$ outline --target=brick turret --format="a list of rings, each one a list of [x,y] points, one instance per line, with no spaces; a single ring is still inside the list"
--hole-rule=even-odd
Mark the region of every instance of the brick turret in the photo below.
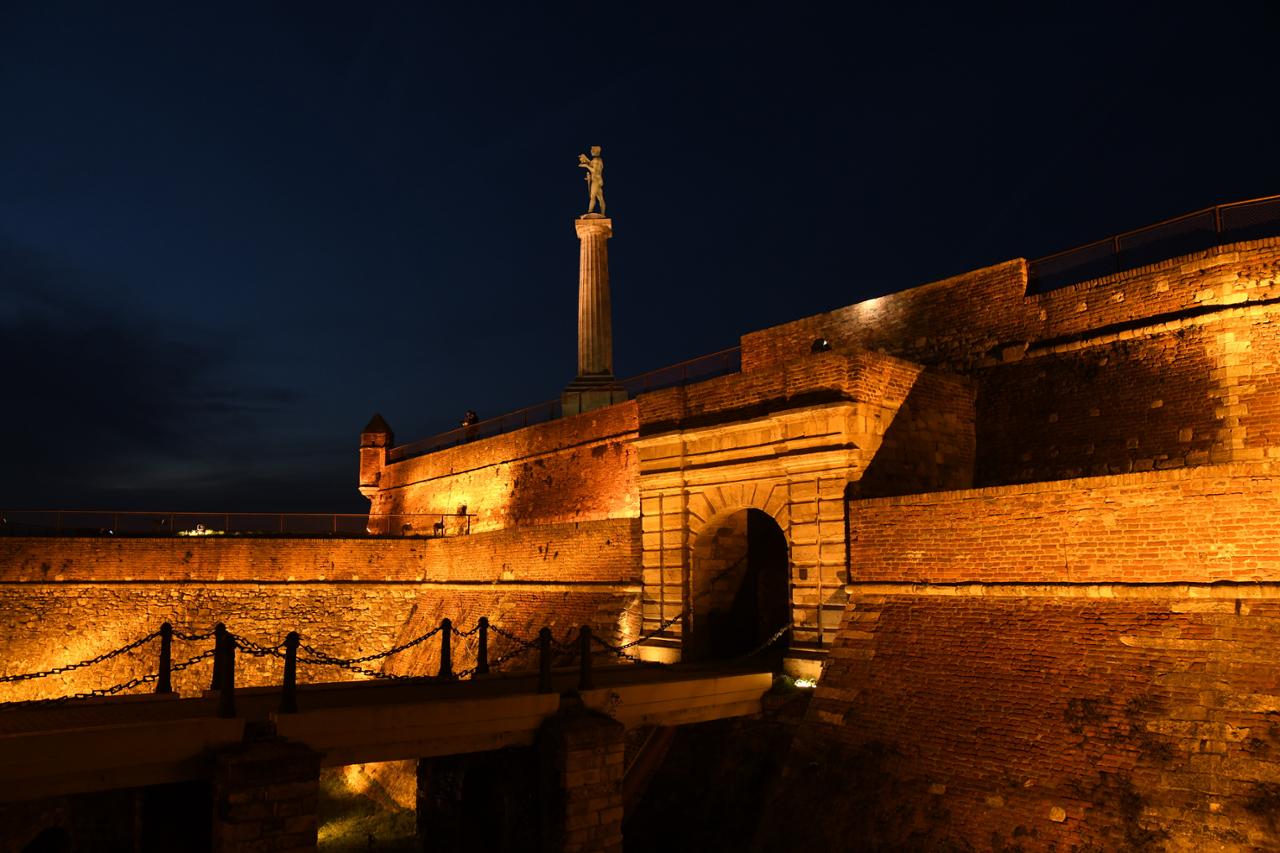
[[[386,450],[394,444],[394,434],[389,425],[379,413],[375,413],[369,422],[361,431],[359,473],[359,490],[367,498],[372,500],[372,496],[376,493],[382,470],[386,464]]]

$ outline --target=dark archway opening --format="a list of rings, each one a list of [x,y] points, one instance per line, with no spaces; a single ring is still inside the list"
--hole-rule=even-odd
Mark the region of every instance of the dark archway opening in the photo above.
[[[722,660],[768,650],[780,657],[789,644],[791,611],[789,547],[784,533],[775,520],[765,512],[746,508],[730,514],[699,537],[694,549],[691,604],[693,628],[686,657],[691,660]]]

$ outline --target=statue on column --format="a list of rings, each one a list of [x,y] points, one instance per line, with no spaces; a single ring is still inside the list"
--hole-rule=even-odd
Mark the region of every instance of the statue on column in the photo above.
[[[598,202],[600,215],[605,216],[605,201],[603,191],[603,171],[604,165],[600,146],[591,146],[591,159],[584,154],[579,154],[579,167],[587,170],[584,179],[589,184],[589,202],[587,214],[589,216]]]

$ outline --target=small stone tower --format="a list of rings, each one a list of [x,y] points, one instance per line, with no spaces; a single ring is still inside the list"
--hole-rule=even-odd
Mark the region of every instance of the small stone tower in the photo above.
[[[379,413],[375,413],[361,432],[359,458],[359,491],[367,498],[371,500],[378,489],[381,473],[386,464],[386,451],[394,442],[394,434],[390,427]]]
[[[612,235],[612,221],[599,213],[589,213],[577,219],[575,225],[580,244],[578,321],[577,375],[562,393],[562,413],[567,417],[627,400],[626,391],[616,383],[612,366],[612,336],[607,241]]]

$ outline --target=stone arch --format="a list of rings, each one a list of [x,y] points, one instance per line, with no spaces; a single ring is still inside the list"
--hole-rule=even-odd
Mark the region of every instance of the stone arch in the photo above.
[[[727,495],[721,487],[712,498],[704,497],[705,519],[691,509],[688,591],[688,634],[685,641],[684,659],[693,660],[733,657],[757,649],[791,620],[791,573],[790,546],[785,529],[774,514],[753,505],[759,496],[761,503],[777,511],[787,506],[770,501],[768,492],[761,495],[740,486]],[[783,635],[774,646],[785,649],[789,635]]]

